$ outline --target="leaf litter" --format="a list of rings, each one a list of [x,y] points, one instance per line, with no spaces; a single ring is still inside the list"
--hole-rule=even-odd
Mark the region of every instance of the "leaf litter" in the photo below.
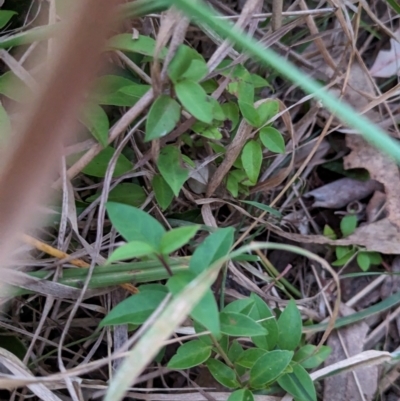
[[[135,184],[143,186],[143,209],[151,206],[151,212],[167,225],[179,222],[191,222],[193,211],[207,227],[233,226],[243,228],[250,222],[257,222],[257,234],[251,233],[246,240],[261,236],[262,240],[300,242],[332,262],[331,251],[340,246],[357,246],[384,254],[385,264],[390,256],[400,254],[399,174],[396,164],[353,134],[345,134],[346,147],[336,145],[337,136],[350,131],[333,120],[336,128],[324,126],[329,116],[319,104],[314,104],[295,87],[275,78],[271,86],[268,71],[262,71],[253,59],[246,63],[254,74],[259,73],[268,85],[259,92],[256,99],[278,99],[281,113],[262,133],[283,132],[273,150],[281,153],[277,155],[267,149],[263,150],[263,162],[258,181],[247,193],[233,196],[224,190],[225,181],[231,170],[239,165],[240,153],[248,141],[256,138],[257,132],[243,119],[237,131],[229,131],[230,120],[221,130],[221,138],[207,141],[190,128],[195,121],[185,110],[179,118],[175,110],[167,127],[161,127],[164,137],[150,145],[141,140],[141,132],[135,134],[123,154],[132,162],[120,177],[113,177],[113,185],[133,177]],[[390,50],[380,50],[374,64],[370,52],[384,41],[369,42],[372,38],[364,28],[356,32],[366,49],[357,43],[350,43],[371,67],[369,72],[357,55],[345,51],[349,37],[341,34],[345,27],[340,24],[341,9],[330,15],[333,30],[325,32],[311,25],[312,15],[289,22],[272,34],[265,29],[264,22],[252,16],[252,12],[260,12],[270,4],[254,1],[211,2],[229,17],[245,6],[238,22],[266,44],[275,46],[298,62],[307,74],[311,72],[332,85],[332,91],[361,112],[372,104],[380,106],[366,113],[368,117],[379,122],[384,118],[390,123],[390,112],[399,114],[391,103],[380,104],[372,77],[382,78],[398,75],[398,42],[392,37]],[[151,64],[151,78],[141,69],[151,54],[146,48],[141,60],[116,53],[118,67],[127,76],[135,72],[153,87],[126,113],[113,107],[110,116],[121,116],[109,133],[103,129],[101,138],[104,145],[117,139],[140,114],[149,110],[154,98],[153,88],[158,97],[168,83],[166,68],[180,43],[188,43],[194,49],[202,49],[212,71],[217,75],[219,64],[228,58],[235,63],[245,65],[246,57],[240,54],[227,42],[183,21],[170,13],[160,16],[161,27],[157,34],[157,15],[137,21],[139,28],[128,29],[130,37],[156,37],[156,46],[160,52],[167,46],[169,51]],[[103,147],[97,143],[67,172],[74,190],[68,190],[67,215],[74,220],[73,229],[57,245],[88,259],[94,255],[92,244],[97,228],[94,218],[99,201],[81,217],[79,209],[91,203],[91,197],[102,192],[103,176],[92,178],[82,170]],[[298,257],[287,260],[281,250],[267,255],[289,282],[302,290],[298,302],[307,306],[302,311],[317,320],[328,315],[315,288],[319,274],[314,276],[309,263]],[[241,277],[235,290],[228,288],[226,293],[238,295],[246,286],[275,305],[284,306],[287,289],[266,272],[265,263],[257,262],[229,262],[229,270]],[[172,160],[183,175],[174,181],[175,198],[165,208],[154,201],[151,182],[157,172],[156,158],[168,145],[194,160],[193,167],[177,157]],[[42,297],[59,295],[61,299],[47,323],[48,327],[64,322],[58,318],[70,312],[68,303],[80,297],[79,289],[68,290],[57,282],[47,284],[46,280],[32,279],[27,288]],[[348,237],[335,240],[319,235],[326,219],[339,223],[345,208],[355,201],[359,202],[361,223]],[[351,355],[335,352],[337,358],[327,361],[334,366],[358,355],[365,356],[362,345],[370,330],[368,321],[340,331],[348,347],[352,349]],[[98,304],[108,306],[113,299],[99,291],[91,291],[80,308],[80,312],[93,314],[93,322],[86,327],[71,327],[67,333],[73,338],[84,338],[96,328]],[[371,180],[362,181],[321,173],[320,168],[329,158],[343,158],[345,169],[366,169]],[[121,327],[122,336],[112,344],[110,336],[93,342],[89,339],[79,352],[94,358],[105,356],[100,346],[117,347],[127,339],[127,327]],[[234,81],[228,75],[221,76],[209,92],[225,105],[232,100],[232,94],[225,88]],[[325,128],[332,134],[326,136],[297,181],[286,189],[290,178],[314,149],[315,140]],[[344,397],[357,398],[357,391],[350,379],[339,384],[325,383],[325,399],[334,399],[337,386],[348,391]],[[161,370],[146,371],[158,385],[164,386],[163,380],[158,380],[158,373],[176,388],[182,379]],[[366,399],[371,399],[377,381],[376,370],[371,377],[366,373],[361,384]],[[287,45],[286,38],[291,39],[293,27],[305,30],[304,38]],[[115,233],[106,231],[102,243],[105,249],[115,246]],[[274,211],[258,221],[256,204],[263,204]],[[46,339],[54,333],[49,329],[35,345],[35,351],[43,349]],[[36,267],[51,269],[53,262],[37,257]],[[325,286],[324,294],[334,299],[328,279],[321,274]],[[99,387],[104,387],[108,379],[108,371],[100,371]],[[136,393],[135,398],[157,399],[158,394]],[[43,364],[37,374],[58,369],[50,364]],[[211,392],[213,399],[228,399],[229,393]],[[341,346],[332,337],[330,344],[337,351]],[[191,399],[204,399],[203,395],[191,393]],[[174,394],[172,399],[186,399],[187,395]],[[302,1],[300,11],[307,11],[307,3]],[[297,45],[311,43],[303,52]],[[266,396],[255,396],[256,400],[273,399]],[[78,355],[67,367],[76,366]],[[164,175],[172,170],[161,168]],[[381,299],[389,296],[382,290]],[[119,294],[122,298],[126,295],[118,288]],[[55,235],[51,228],[48,239]],[[197,115],[208,121],[210,112],[205,117]],[[354,26],[349,24],[346,28],[351,31]],[[371,347],[378,342],[373,337]],[[340,85],[347,81],[344,91]],[[106,220],[104,230],[110,228]],[[160,71],[160,62],[166,62]],[[161,131],[156,124],[154,132]],[[328,215],[325,209],[335,212]],[[56,186],[62,188],[60,179]],[[285,138],[285,150],[281,138]],[[31,321],[29,328],[37,322]]]

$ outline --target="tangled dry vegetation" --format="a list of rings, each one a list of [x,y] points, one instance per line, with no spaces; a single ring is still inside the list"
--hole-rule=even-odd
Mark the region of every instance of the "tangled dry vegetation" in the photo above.
[[[392,357],[399,351],[400,316],[399,274],[400,270],[400,177],[397,164],[328,112],[323,105],[277,72],[266,67],[202,25],[195,24],[174,9],[126,19],[113,33],[104,56],[106,66],[87,97],[94,100],[81,118],[77,135],[67,140],[53,179],[51,201],[39,210],[47,222],[23,237],[13,261],[17,270],[31,274],[31,282],[12,281],[19,287],[19,296],[2,298],[3,312],[0,321],[0,358],[3,374],[16,376],[23,387],[7,389],[4,375],[0,399],[88,400],[101,398],[121,361],[118,357],[135,331],[127,325],[97,328],[107,312],[146,282],[159,283],[166,279],[162,266],[151,276],[109,270],[102,276],[93,276],[101,284],[88,283],[81,271],[104,265],[111,252],[122,242],[104,210],[107,199],[144,209],[168,228],[199,224],[211,231],[218,227],[235,227],[235,245],[248,244],[253,240],[299,246],[325,259],[332,267],[330,273],[306,257],[279,249],[266,251],[228,262],[226,278],[221,275],[213,287],[217,299],[229,302],[255,292],[273,308],[283,308],[293,296],[304,320],[304,344],[318,344],[323,330],[307,329],[307,323],[327,322],[335,303],[341,307],[334,319],[344,326],[332,332],[326,343],[333,350],[324,364],[335,372],[343,366],[346,372],[316,382],[317,397],[324,400],[399,400],[400,372]],[[398,74],[400,62],[399,6],[389,1],[283,1],[283,13],[277,1],[249,0],[208,0],[210,4],[228,20],[296,65],[304,73],[312,77],[398,140],[400,115]],[[27,32],[37,25],[54,24],[63,19],[62,1],[21,2],[17,15],[6,24],[0,41],[2,66],[0,86],[2,108],[0,117],[3,133],[18,123],[25,93],[36,93],[45,53],[54,51],[54,39],[45,36],[8,47],[1,42]],[[182,340],[191,330],[183,324],[166,345],[165,354],[149,365],[130,389],[126,399],[145,400],[227,400],[229,393],[202,366],[187,370],[171,370],[166,366]],[[212,118],[207,124],[200,100],[185,97],[178,80],[185,71],[168,69],[183,43],[196,52],[200,71],[201,57],[207,62],[207,71],[198,79],[206,93],[216,100]],[[175,102],[165,112],[150,111],[155,98],[162,93],[179,100],[178,117],[174,122]],[[174,256],[190,256],[207,234],[203,230],[190,244],[175,252]],[[267,112],[263,122],[253,121],[254,104]],[[259,394],[255,400],[281,400],[280,395]],[[167,135],[151,136],[165,120]],[[5,0],[2,9],[13,10],[14,2]],[[252,109],[246,109],[248,90]],[[379,358],[393,362],[377,364]],[[332,277],[341,282],[338,290]],[[384,351],[377,354],[364,351]]]

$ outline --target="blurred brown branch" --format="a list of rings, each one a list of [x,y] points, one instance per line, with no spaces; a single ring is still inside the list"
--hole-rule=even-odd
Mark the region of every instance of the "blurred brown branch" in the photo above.
[[[24,111],[24,116],[13,137],[18,139],[16,145],[9,148],[7,158],[0,173],[0,248],[1,266],[4,268],[12,263],[11,256],[18,234],[33,223],[35,205],[44,200],[49,188],[51,175],[55,172],[61,155],[62,145],[66,138],[74,132],[76,117],[83,98],[99,67],[100,55],[115,17],[118,0],[86,0],[74,2],[76,9],[72,12],[61,33],[55,40],[55,52],[49,58],[38,95]],[[6,280],[6,276],[2,274],[2,281]]]

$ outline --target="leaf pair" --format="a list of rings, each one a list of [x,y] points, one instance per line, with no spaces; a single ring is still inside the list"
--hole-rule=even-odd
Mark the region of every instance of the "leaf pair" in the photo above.
[[[111,221],[121,235],[129,242],[115,250],[109,258],[107,262],[113,262],[119,260],[123,260],[150,255],[167,255],[179,249],[184,245],[195,235],[200,226],[189,226],[177,228],[167,232],[163,226],[155,219],[147,213],[139,209],[126,205],[110,202],[107,205],[107,211]]]

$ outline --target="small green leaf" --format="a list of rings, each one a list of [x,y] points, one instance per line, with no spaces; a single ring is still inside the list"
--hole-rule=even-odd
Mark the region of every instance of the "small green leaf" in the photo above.
[[[171,359],[168,363],[167,367],[171,369],[188,369],[201,364],[205,362],[211,355],[211,351],[212,347],[205,344],[199,340],[193,340],[195,341],[190,341],[182,345],[178,348],[177,352]]]
[[[249,179],[252,183],[256,183],[259,175],[262,163],[263,158],[262,151],[260,144],[253,140],[249,140],[246,144],[243,149],[241,155],[241,160],[245,171]]]
[[[170,78],[173,82],[177,82],[183,79],[188,79],[197,82],[207,75],[208,69],[205,61],[203,57],[195,50],[185,45],[180,45],[177,50],[173,58],[168,66],[168,74]]]
[[[219,229],[204,240],[202,244],[198,246],[190,259],[189,270],[198,275],[201,273],[219,259],[225,257],[229,252],[233,244],[234,236],[234,229],[231,227]]]
[[[346,237],[352,234],[355,230],[356,229],[358,220],[357,221],[357,216],[353,214],[343,217],[343,218],[340,223],[340,227],[343,237]]]
[[[241,112],[244,118],[248,124],[254,127],[259,127],[260,123],[259,115],[255,107],[251,103],[247,103],[242,101],[238,101],[238,104]]]
[[[282,349],[291,351],[295,349],[298,345],[300,341],[301,337],[302,329],[302,321],[300,313],[294,301],[290,300],[288,304],[279,317],[278,322],[279,333],[278,346]]]
[[[110,256],[106,262],[109,263],[116,261],[142,257],[148,255],[152,254],[157,253],[157,250],[151,245],[145,242],[141,241],[131,241],[126,244],[121,246],[114,251]]]
[[[219,121],[224,121],[225,117],[224,111],[223,110],[220,104],[217,100],[212,97],[209,98],[209,99],[212,104],[213,112],[213,119]]]
[[[349,253],[354,251],[352,247],[346,246],[337,246],[335,249],[336,258],[339,259],[348,254]]]
[[[146,200],[147,196],[142,187],[136,184],[132,183],[121,183],[109,192],[108,197],[108,201],[129,205],[137,207],[141,206],[144,202]],[[97,193],[85,199],[85,202],[91,203],[99,197],[102,193]]]
[[[92,160],[82,171],[83,173],[91,176],[103,178],[105,175],[109,164],[116,150],[112,147],[108,146],[92,159]],[[113,175],[113,177],[118,177],[131,170],[133,167],[132,163],[122,154],[120,154],[117,159]]]
[[[277,210],[269,206],[262,203],[257,202],[253,201],[244,201],[242,200],[241,202],[251,205],[269,213],[279,218],[282,218],[282,214]]]
[[[321,346],[317,353],[314,353],[317,347],[315,345],[307,344],[299,349],[293,357],[293,361],[299,362],[305,369],[312,369],[317,368],[320,364],[324,362],[330,354],[332,350],[329,346]]]
[[[27,96],[31,91],[27,85],[20,79],[14,74],[9,70],[0,76],[0,93],[9,98],[17,102],[22,102],[20,103],[26,102]]]
[[[241,313],[247,315],[246,310],[247,312],[250,308],[254,307],[254,300],[250,298],[241,298],[243,299],[238,299],[228,304],[223,308],[222,312],[230,312]]]
[[[245,336],[252,336],[263,335],[267,334],[266,329],[247,316],[239,313],[233,312],[221,312],[220,314],[221,332],[227,335],[236,337]]]
[[[233,389],[239,387],[238,380],[237,382],[235,371],[222,362],[218,360],[214,359],[209,359],[206,364],[208,368],[214,379],[224,386],[228,388],[232,388]]]
[[[333,239],[337,239],[336,233],[335,232],[330,226],[326,224],[324,227],[323,231],[323,235],[328,238]]]
[[[226,183],[226,188],[231,194],[234,198],[237,198],[239,189],[239,185],[237,180],[235,176],[230,172],[228,175]]]
[[[343,266],[347,264],[353,257],[355,255],[356,251],[355,249],[350,249],[345,255],[341,257],[337,260],[332,263],[332,266]]]
[[[194,226],[189,226],[179,227],[171,230],[165,233],[161,239],[161,244],[160,249],[161,253],[165,254],[169,254],[179,249],[183,246],[188,243],[191,238],[196,234],[200,227],[200,226],[196,225],[192,225]]]
[[[382,255],[377,252],[367,252],[371,263],[373,265],[380,265],[382,262]]]
[[[269,82],[264,78],[257,74],[250,74],[251,76],[252,82],[255,88],[264,88],[268,87],[272,89],[273,89]],[[271,100],[270,102],[272,102]]]
[[[267,330],[267,335],[263,336],[253,336],[251,341],[260,348],[268,350],[272,350],[276,345],[278,341],[279,335],[279,330],[278,325],[276,319],[274,315],[266,303],[256,294],[252,293],[249,297],[254,300],[254,301],[258,315],[256,318],[259,324]]]
[[[99,327],[114,325],[129,324],[143,324],[156,309],[166,296],[165,292],[155,291],[145,291],[145,292],[133,295],[119,303],[116,307],[112,309],[104,319],[100,322]]]
[[[364,271],[368,271],[370,267],[371,263],[371,262],[370,258],[367,252],[361,252],[357,254],[357,263],[360,268]]]
[[[266,123],[272,118],[279,112],[279,102],[276,100],[272,100],[272,99],[262,103],[257,109],[257,111],[259,115],[260,122],[260,126],[264,125]]]
[[[179,149],[171,145],[169,145],[162,148],[157,161],[157,166],[161,174],[172,190],[177,197],[183,185],[188,178],[189,174],[188,170],[181,166],[182,162],[182,158]]]
[[[232,102],[228,102],[221,105],[223,111],[226,119],[231,121],[232,125],[230,128],[230,131],[234,130],[237,126],[239,122],[239,109],[236,103]]]
[[[165,232],[164,228],[157,220],[147,213],[134,207],[122,204],[112,202],[108,202],[106,207],[108,215],[112,223],[119,233],[128,241],[141,241],[151,245],[156,249],[158,249],[160,245],[161,239]]]
[[[17,12],[9,10],[0,10],[0,29],[4,28],[13,16],[18,14]]]
[[[250,385],[254,388],[261,388],[270,383],[282,374],[289,364],[293,356],[293,352],[284,350],[273,350],[275,351],[268,352],[257,360],[253,366],[250,371]]]
[[[293,366],[293,372],[285,374],[278,379],[278,384],[287,392],[293,396],[295,400],[304,401],[316,401],[317,399],[315,388],[312,380],[309,375],[303,367],[297,364]]]
[[[245,368],[251,369],[254,365],[258,359],[267,354],[267,351],[263,349],[257,348],[249,348],[242,352],[235,362],[236,364]]]
[[[271,151],[277,153],[285,153],[285,143],[283,137],[280,132],[276,129],[272,127],[262,127],[259,133],[260,139],[264,146]]]
[[[97,79],[95,82],[94,88],[90,95],[91,100],[101,105],[124,106],[130,107],[137,103],[138,100],[150,89],[150,85],[141,85],[136,83],[129,79],[120,76],[112,75],[106,75]],[[128,93],[124,93],[125,90]]]
[[[236,340],[234,340],[231,345],[227,354],[229,359],[232,363],[236,362],[236,361],[244,351],[240,343]]]
[[[154,191],[155,197],[162,210],[166,210],[171,203],[174,197],[174,193],[171,188],[161,175],[154,175],[152,182],[152,186]]]
[[[108,49],[125,51],[132,52],[148,56],[153,57],[155,49],[156,44],[155,40],[147,36],[141,35],[137,38],[133,38],[132,34],[120,34],[113,37],[108,41],[107,45]],[[164,48],[158,56],[160,59],[164,59],[168,50]]]
[[[247,389],[241,389],[234,391],[229,397],[227,401],[254,401],[254,397],[251,391]]]
[[[183,73],[181,78],[191,80],[197,82],[201,80],[203,78],[208,74],[208,68],[206,63],[204,60],[196,59],[191,61],[189,68]]]
[[[213,109],[212,104],[209,100],[207,95],[203,88],[196,82],[188,80],[183,80],[176,83],[174,87],[178,98],[181,103],[190,114],[197,119],[205,123],[210,124],[213,118]]]
[[[190,316],[217,337],[220,333],[220,324],[218,316],[218,309],[213,292],[209,289],[192,311]],[[169,279],[167,283],[167,287],[173,295],[177,295],[180,291],[196,277],[191,271],[184,271],[176,274]]]
[[[171,132],[179,120],[180,118],[180,105],[172,98],[166,95],[160,95],[151,106],[147,117],[145,133],[145,141],[161,138]]]
[[[81,117],[81,121],[88,129],[94,138],[104,147],[106,147],[108,143],[108,134],[110,126],[109,121],[107,115],[104,111],[99,105],[95,104],[87,104],[84,109]]]

